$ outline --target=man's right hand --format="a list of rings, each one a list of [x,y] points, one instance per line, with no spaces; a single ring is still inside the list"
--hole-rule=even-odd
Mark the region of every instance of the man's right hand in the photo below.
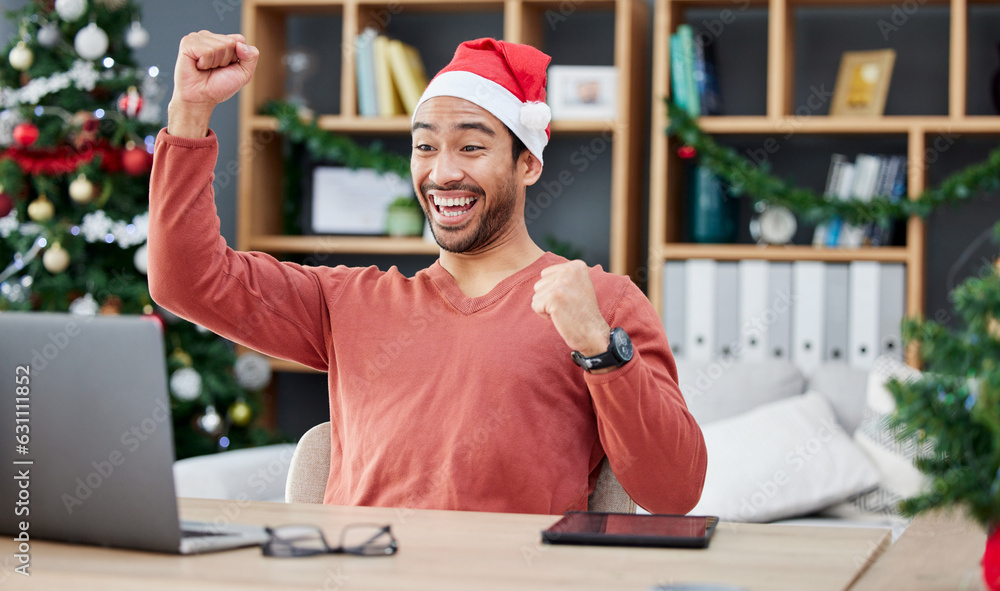
[[[216,105],[227,100],[249,82],[253,75],[259,54],[256,48],[245,43],[245,38],[239,34],[222,35],[203,30],[186,36],[181,40],[174,75],[174,89],[168,110],[168,134],[183,137],[205,137],[208,131],[211,114]]]

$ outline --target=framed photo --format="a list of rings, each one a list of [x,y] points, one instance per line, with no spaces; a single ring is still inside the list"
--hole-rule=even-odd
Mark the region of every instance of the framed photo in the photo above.
[[[553,120],[584,119],[613,119],[617,111],[617,69],[613,66],[550,66],[547,73],[547,101],[551,109]]]
[[[845,52],[842,57],[830,112],[830,116],[879,116],[883,115],[896,54],[892,49],[858,52]]]
[[[302,225],[303,232],[307,234],[330,234],[381,235],[386,234],[386,221],[389,204],[398,197],[414,194],[410,180],[391,173],[381,174],[371,169],[353,169],[329,163],[304,162]]]

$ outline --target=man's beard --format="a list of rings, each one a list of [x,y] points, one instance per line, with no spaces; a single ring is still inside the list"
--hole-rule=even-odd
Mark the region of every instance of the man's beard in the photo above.
[[[511,223],[517,200],[515,183],[513,177],[508,177],[507,181],[488,202],[485,197],[485,191],[477,185],[465,184],[458,184],[445,187],[428,182],[421,185],[421,192],[426,196],[430,190],[451,190],[466,191],[478,195],[485,209],[473,231],[463,238],[459,237],[459,233],[468,231],[467,225],[457,228],[438,226],[431,220],[430,224],[431,232],[440,247],[449,252],[463,254],[474,254],[487,250]],[[436,207],[431,199],[427,199],[427,206],[431,208]],[[429,220],[433,219],[431,213],[427,211]]]

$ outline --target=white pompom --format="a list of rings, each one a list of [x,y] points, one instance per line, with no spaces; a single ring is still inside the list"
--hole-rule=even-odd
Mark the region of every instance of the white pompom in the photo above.
[[[551,111],[548,105],[543,102],[530,102],[522,105],[520,112],[520,122],[529,129],[536,130],[544,130],[548,125],[551,120]]]

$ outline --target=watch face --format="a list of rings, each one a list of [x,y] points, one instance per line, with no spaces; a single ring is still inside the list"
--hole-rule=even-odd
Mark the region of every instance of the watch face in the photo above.
[[[617,355],[623,362],[631,360],[633,353],[633,346],[629,337],[625,331],[619,328],[613,331],[612,336],[612,341]]]
[[[761,239],[765,242],[772,244],[786,244],[794,237],[797,227],[797,220],[790,210],[784,207],[772,205],[766,208],[759,216],[759,231]]]

